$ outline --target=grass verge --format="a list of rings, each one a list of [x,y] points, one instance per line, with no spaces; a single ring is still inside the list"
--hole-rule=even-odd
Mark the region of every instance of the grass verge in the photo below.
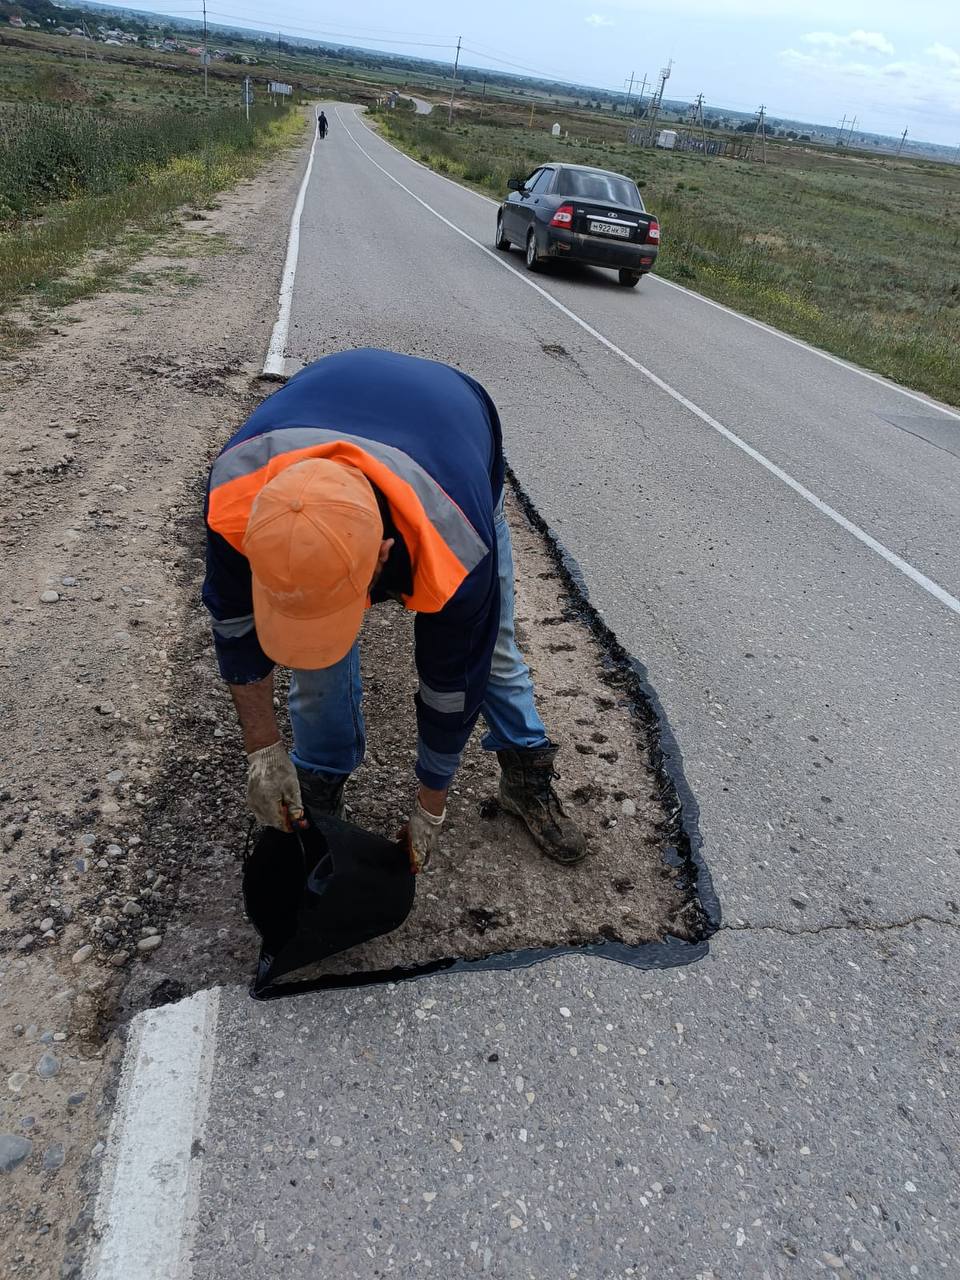
[[[378,120],[387,137],[428,166],[502,199],[508,177],[525,175],[547,160],[592,164],[628,174],[639,183],[646,205],[661,218],[663,235],[657,273],[891,379],[956,405],[960,399],[960,168],[933,162],[815,151],[797,146],[771,146],[769,165],[642,149],[626,144],[623,127],[611,126],[600,137],[584,138],[584,119],[558,112],[550,118],[568,125],[568,136],[553,138],[547,129],[518,127],[516,121],[463,119],[451,126],[434,118],[384,111]]]
[[[89,193],[47,205],[41,217],[0,231],[0,345],[14,348],[25,339],[24,327],[5,315],[17,302],[41,301],[48,305],[60,305],[98,291],[144,252],[150,237],[169,226],[173,212],[186,206],[209,207],[217,193],[256,172],[267,154],[295,142],[304,130],[304,117],[297,109],[281,113],[267,109],[253,114],[249,129],[232,129],[181,154],[139,167],[126,184],[102,193]]]

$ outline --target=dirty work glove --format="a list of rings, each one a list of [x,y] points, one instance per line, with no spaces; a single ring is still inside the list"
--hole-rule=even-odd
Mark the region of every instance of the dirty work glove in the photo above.
[[[439,846],[441,829],[445,818],[446,809],[438,816],[430,814],[423,808],[418,798],[415,802],[413,812],[407,825],[401,833],[401,839],[407,850],[412,871],[416,874],[426,868],[433,852]]]
[[[249,808],[260,823],[287,831],[292,830],[292,822],[301,823],[303,819],[303,804],[296,770],[282,742],[278,742],[248,754],[247,802]]]

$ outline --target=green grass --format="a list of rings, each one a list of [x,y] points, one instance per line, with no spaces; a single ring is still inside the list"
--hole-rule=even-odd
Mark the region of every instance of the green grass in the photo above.
[[[624,122],[601,121],[581,113],[541,112],[533,129],[522,126],[519,114],[493,105],[493,119],[467,119],[449,127],[438,119],[383,112],[381,126],[398,144],[435,169],[502,199],[508,177],[525,175],[547,159],[594,164],[629,174],[639,183],[646,205],[661,218],[663,238],[658,273],[875,371],[956,405],[960,400],[960,168],[930,162],[843,154],[775,144],[768,147],[768,165],[641,149],[626,144]],[[571,133],[568,138],[552,139],[547,128],[556,118]]]
[[[185,207],[211,206],[219,192],[256,172],[268,152],[296,141],[304,129],[304,117],[297,111],[277,112],[265,107],[253,113],[250,126],[242,124],[237,113],[219,124],[216,112],[206,116],[202,132],[194,131],[191,121],[166,121],[161,128],[148,117],[133,124],[137,144],[124,154],[124,163],[106,167],[96,160],[83,167],[76,179],[79,193],[71,198],[53,200],[37,208],[37,188],[31,188],[30,211],[39,215],[26,220],[9,220],[0,231],[0,315],[20,300],[33,299],[55,307],[98,291],[122,272],[146,250],[152,236],[170,226],[174,214]],[[22,331],[16,325],[7,327],[6,340],[12,344],[22,339]]]

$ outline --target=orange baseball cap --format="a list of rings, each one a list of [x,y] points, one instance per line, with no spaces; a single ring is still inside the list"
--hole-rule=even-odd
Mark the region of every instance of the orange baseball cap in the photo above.
[[[315,457],[287,467],[266,484],[253,503],[244,538],[243,551],[251,566],[256,632],[263,651],[277,663],[295,669],[319,669],[331,666],[346,656],[359,634],[383,535],[383,522],[372,485],[357,467]]]

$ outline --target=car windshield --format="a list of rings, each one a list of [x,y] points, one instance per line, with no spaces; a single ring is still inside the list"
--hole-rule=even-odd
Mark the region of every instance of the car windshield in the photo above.
[[[639,209],[643,207],[636,186],[626,179],[615,175],[596,171],[564,170],[561,184],[563,193],[586,199],[617,203]]]

